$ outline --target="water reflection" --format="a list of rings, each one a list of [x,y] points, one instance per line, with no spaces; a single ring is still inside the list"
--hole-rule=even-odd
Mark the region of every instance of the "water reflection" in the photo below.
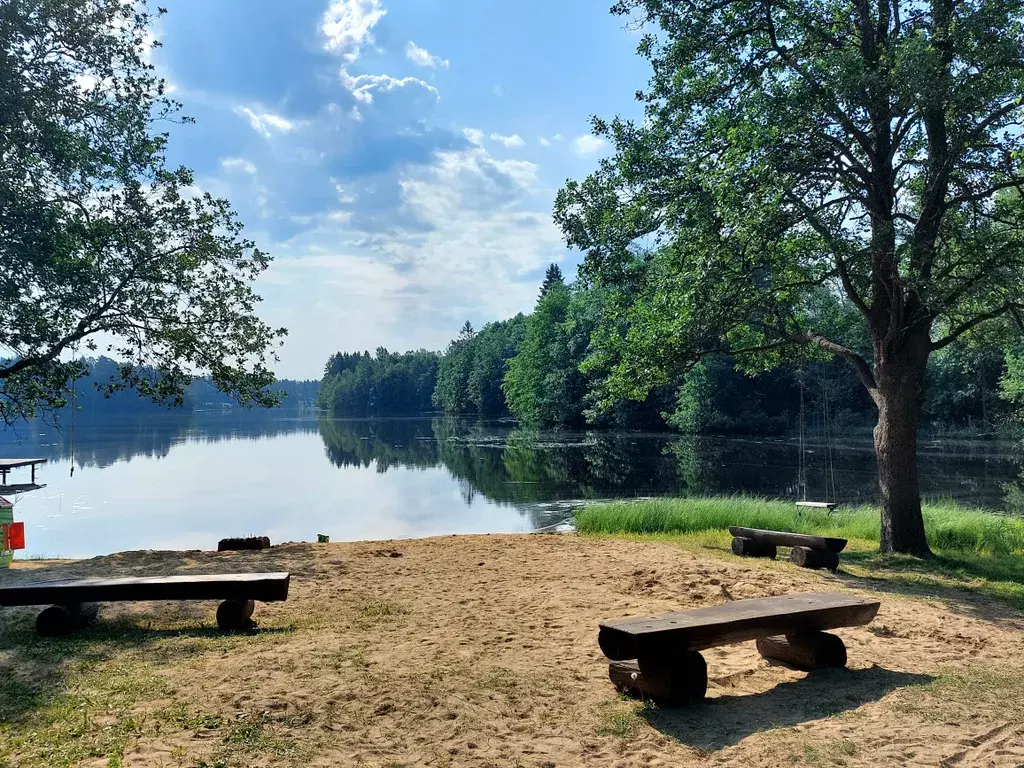
[[[527,504],[533,502],[669,494],[745,493],[784,498],[833,499],[850,502],[874,501],[877,491],[873,446],[868,436],[847,440],[841,447],[833,446],[831,463],[824,443],[810,439],[805,447],[805,472],[799,475],[799,444],[791,439],[698,438],[658,433],[604,432],[539,432],[505,424],[470,423],[443,419],[406,419],[402,420],[321,421],[319,427],[329,459],[337,466],[359,465],[385,472],[392,466],[445,468],[459,483],[463,499],[469,504],[478,494],[498,503]],[[1020,457],[1013,444],[988,441],[923,440],[919,455],[923,493],[930,498],[953,498],[968,503],[1017,509],[1020,496]]]
[[[798,471],[799,446],[793,440],[699,439],[661,433],[601,432],[537,432],[508,423],[470,423],[436,418],[324,420],[311,413],[267,411],[251,413],[194,413],[77,424],[74,435],[75,476],[71,477],[72,434],[37,425],[0,433],[0,456],[44,456],[52,461],[40,474],[48,488],[21,496],[15,511],[29,525],[29,553],[76,556],[139,548],[211,548],[222,536],[261,533],[277,541],[313,539],[320,531],[337,540],[413,536],[467,532],[530,530],[563,520],[581,500],[675,494],[747,493],[795,499],[803,492]],[[1021,512],[1024,501],[1018,452],[1006,442],[943,441],[921,443],[920,468],[924,493]],[[870,439],[865,436],[836,447],[831,469],[821,443],[807,445],[807,498],[821,499],[833,476],[840,501],[866,501],[876,498],[875,469]]]

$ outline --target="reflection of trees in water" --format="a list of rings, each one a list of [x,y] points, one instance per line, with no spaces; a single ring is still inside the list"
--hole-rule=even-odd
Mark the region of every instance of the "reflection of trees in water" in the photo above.
[[[382,473],[393,467],[429,468],[443,466],[458,483],[463,497],[469,503],[478,493],[495,502],[514,505],[538,520],[546,515],[536,504],[580,499],[681,493],[692,494],[748,493],[783,498],[796,498],[798,446],[795,440],[748,440],[621,432],[554,432],[529,430],[502,423],[470,423],[446,419],[313,420],[296,410],[215,413],[166,413],[156,416],[78,422],[75,432],[75,460],[78,467],[101,468],[136,457],[163,458],[179,443],[269,439],[290,433],[319,431],[328,459],[336,466],[370,467]],[[951,440],[922,440],[919,451],[919,469],[925,496],[955,498],[966,503],[996,506],[1024,514],[1024,480],[1018,448],[1007,443]],[[870,439],[848,439],[835,449],[835,471],[840,501],[874,500],[877,482]],[[0,432],[0,456],[42,456],[54,460],[66,460],[71,452],[69,426],[56,430],[39,422]],[[823,498],[825,476],[823,445],[811,442],[807,459],[808,498]]]
[[[771,441],[683,437],[672,441],[668,448],[678,463],[680,489],[691,494],[742,493],[794,499],[799,490],[798,473],[799,446],[795,440]],[[923,441],[919,450],[919,471],[924,495],[929,498],[948,497],[975,504],[1001,506],[1005,503],[1003,485],[1019,473],[1020,461],[1008,444],[958,441]],[[834,448],[834,469],[838,499],[847,502],[871,502],[877,498],[877,476],[872,445],[868,439],[848,440]],[[827,469],[824,445],[817,441],[807,444],[806,473],[808,499],[824,499]]]
[[[382,473],[393,467],[431,468],[438,464],[438,452],[429,419],[377,419],[343,420],[321,419],[317,425],[324,443],[326,456],[337,467],[367,467],[374,463],[378,472]]]
[[[320,428],[328,457],[336,466],[369,466],[372,460],[381,472],[395,465],[424,467],[442,465],[458,481],[467,504],[479,493],[493,501],[516,504],[628,494],[665,492],[675,487],[675,473],[672,462],[652,447],[651,438],[627,433],[545,433],[499,425],[436,419],[432,422],[412,419],[383,421],[321,421]],[[659,445],[665,438],[656,436],[653,441]]]
[[[192,442],[216,442],[233,439],[259,440],[296,432],[311,432],[316,430],[315,422],[282,412],[254,411],[218,414],[183,412],[162,413],[156,416],[112,418],[101,421],[80,421],[74,425],[74,459],[77,468],[104,468],[122,461],[128,462],[134,457],[165,458],[176,444]],[[54,462],[70,458],[72,437],[70,423],[58,428],[34,422],[18,429],[0,432],[0,447],[6,455],[29,455],[45,457]]]
[[[707,494],[744,493],[795,499],[798,492],[797,470],[799,447],[795,440],[747,440],[620,432],[563,433],[531,430],[500,424],[470,423],[446,419],[408,420],[324,423],[321,428],[328,454],[334,464],[367,466],[374,460],[379,472],[395,465],[425,467],[442,465],[458,482],[467,504],[479,493],[493,501],[520,506],[561,500],[667,494]],[[1024,506],[1024,494],[1013,484],[1018,478],[1019,460],[1006,444],[947,441],[922,442],[919,462],[924,492],[930,497],[946,496],[978,504]],[[849,440],[835,449],[834,472],[840,501],[872,501],[876,494],[876,473],[870,440]],[[824,446],[813,441],[807,445],[808,498],[823,499],[827,473]]]

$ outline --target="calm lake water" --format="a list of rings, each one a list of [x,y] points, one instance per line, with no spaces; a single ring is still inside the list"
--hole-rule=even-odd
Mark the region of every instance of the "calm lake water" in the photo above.
[[[80,557],[133,549],[211,549],[222,536],[269,535],[273,541],[312,540],[321,532],[336,540],[379,539],[476,532],[522,532],[561,522],[585,499],[736,492],[799,499],[799,446],[795,440],[696,438],[657,433],[615,432],[537,432],[502,423],[467,423],[435,418],[327,420],[292,410],[249,414],[219,413],[174,414],[76,425],[73,476],[69,434],[38,424],[0,432],[0,457],[38,456],[50,459],[38,474],[47,487],[16,498],[15,518],[25,522],[28,555]],[[1022,454],[1010,442],[941,440],[923,442],[920,457],[924,494],[949,497],[1020,513]],[[874,461],[870,441],[865,438],[834,447],[829,471],[826,446],[812,439],[806,447],[807,498],[822,500],[833,479],[839,500],[864,502],[875,497]]]

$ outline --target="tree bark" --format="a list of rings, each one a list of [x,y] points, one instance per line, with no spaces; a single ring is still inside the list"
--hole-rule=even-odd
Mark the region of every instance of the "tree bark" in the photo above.
[[[891,358],[876,366],[878,419],[874,432],[874,440],[882,505],[880,550],[884,553],[906,553],[924,557],[931,555],[926,538],[922,514],[917,462],[917,428],[924,396],[924,376],[928,353],[929,338],[925,335],[921,338],[906,339],[897,359]]]

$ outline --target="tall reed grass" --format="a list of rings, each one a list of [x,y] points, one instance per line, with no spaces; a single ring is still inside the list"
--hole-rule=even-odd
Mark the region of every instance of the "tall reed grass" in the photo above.
[[[793,502],[743,496],[672,498],[591,504],[578,511],[575,519],[577,531],[586,534],[686,534],[727,529],[733,525],[873,541],[878,542],[880,535],[880,510],[875,506],[842,507],[833,511],[798,508]],[[927,502],[923,509],[929,543],[934,550],[990,554],[1024,554],[1024,519],[966,507],[950,501]]]

